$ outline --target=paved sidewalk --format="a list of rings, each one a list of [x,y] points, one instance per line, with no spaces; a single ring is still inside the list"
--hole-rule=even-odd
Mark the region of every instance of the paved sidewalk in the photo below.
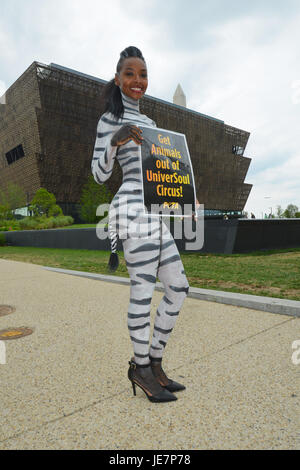
[[[0,259],[0,305],[12,305],[17,309],[14,313],[0,317],[0,330],[10,327],[29,327],[34,329],[33,335],[6,342],[6,364],[0,364],[1,407],[0,412],[0,449],[174,449],[300,449],[300,366],[292,363],[292,343],[300,338],[300,319],[295,316],[266,312],[187,297],[165,352],[164,367],[170,376],[186,385],[186,391],[177,394],[178,400],[172,403],[160,404],[151,403],[139,388],[135,398],[127,375],[128,360],[133,356],[127,328],[127,310],[130,286],[53,271],[40,266]],[[161,292],[155,291],[152,306],[152,325],[156,309],[162,296]]]

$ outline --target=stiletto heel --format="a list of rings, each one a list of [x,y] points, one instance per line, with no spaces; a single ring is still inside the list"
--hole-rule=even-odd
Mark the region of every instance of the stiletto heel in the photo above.
[[[140,365],[136,364],[134,360],[129,361],[128,379],[131,381],[134,395],[136,396],[136,385],[143,390],[150,402],[165,402],[178,400],[175,396],[169,391],[164,388],[158,383],[153,374],[150,364],[144,365]]]

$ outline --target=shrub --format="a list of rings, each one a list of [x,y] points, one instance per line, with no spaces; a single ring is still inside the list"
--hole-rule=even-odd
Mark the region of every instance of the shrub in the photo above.
[[[31,230],[35,229],[38,223],[37,219],[34,217],[26,217],[23,219],[19,221],[21,222],[19,222],[21,230]]]
[[[17,221],[13,219],[9,220],[1,220],[0,223],[0,231],[6,231],[19,230],[20,228],[19,221]]]
[[[54,217],[63,216],[63,212],[61,208],[61,207],[56,204],[51,207],[50,208],[48,212],[48,216],[50,217]]]
[[[70,225],[74,224],[74,219],[70,216],[51,217],[47,218],[45,215],[40,217],[27,217],[19,222],[21,230],[37,230],[48,229]]]
[[[65,226],[72,225],[74,223],[74,219],[70,216],[59,216],[61,217],[56,217],[54,220],[55,226],[59,227],[61,226]]]
[[[60,227],[64,225],[60,219],[60,217],[51,217],[51,228],[55,228]]]

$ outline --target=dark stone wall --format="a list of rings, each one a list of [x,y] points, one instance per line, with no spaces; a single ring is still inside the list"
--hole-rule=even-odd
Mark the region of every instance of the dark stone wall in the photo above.
[[[227,220],[219,219],[207,219],[204,225],[204,245],[200,252],[211,253],[239,253],[270,249],[281,248],[300,247],[300,219],[286,219],[282,220],[278,219],[255,220],[249,219],[231,219]],[[99,240],[96,235],[96,231],[93,227],[83,229],[56,229],[36,231],[5,232],[7,242],[15,246],[27,246],[57,248],[64,248],[102,250],[110,250],[110,244],[108,239],[104,240]],[[180,252],[185,251],[185,239],[175,241]],[[118,250],[122,250],[122,244],[119,239],[118,246]],[[174,233],[174,229],[171,224],[171,232]]]
[[[233,251],[237,253],[253,251],[254,250],[263,250],[281,248],[300,247],[300,219],[239,219],[234,247]]]

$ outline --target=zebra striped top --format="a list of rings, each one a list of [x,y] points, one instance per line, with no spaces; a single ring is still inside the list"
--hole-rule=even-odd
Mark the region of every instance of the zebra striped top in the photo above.
[[[145,115],[140,114],[139,107],[139,102],[121,93],[124,107],[124,115],[118,121],[112,113],[104,113],[99,120],[97,128],[97,132],[91,168],[94,178],[97,183],[102,184],[109,179],[112,173],[115,159],[119,162],[123,173],[123,179],[122,184],[117,194],[127,191],[135,190],[135,194],[139,189],[142,194],[142,178],[139,159],[140,159],[140,154],[138,145],[132,140],[126,144],[119,147],[111,146],[111,139],[114,133],[118,131],[124,124],[132,124],[137,126],[141,125],[149,127],[156,127],[156,123],[150,119]]]

